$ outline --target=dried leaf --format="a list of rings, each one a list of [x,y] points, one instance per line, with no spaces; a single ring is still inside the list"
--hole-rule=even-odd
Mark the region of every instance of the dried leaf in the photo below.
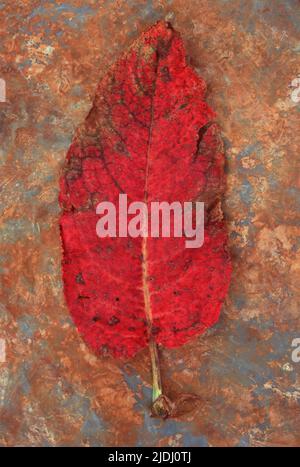
[[[63,275],[66,299],[75,322],[85,341],[97,353],[111,352],[115,357],[132,357],[136,352],[150,344],[153,363],[157,357],[155,343],[168,347],[180,346],[192,337],[202,333],[216,322],[229,285],[231,266],[226,246],[227,236],[220,206],[220,202],[224,188],[224,154],[213,112],[204,101],[205,83],[187,64],[182,40],[168,23],[159,22],[142,35],[108,72],[98,86],[93,106],[84,123],[79,127],[69,150],[61,182],[60,200],[63,210],[60,221],[64,255],[63,264]],[[185,247],[185,238],[98,238],[96,234],[96,205],[102,201],[112,201],[117,207],[119,193],[126,193],[129,201],[143,201],[150,205],[151,201],[205,201],[206,211],[205,241],[203,247],[190,249]]]

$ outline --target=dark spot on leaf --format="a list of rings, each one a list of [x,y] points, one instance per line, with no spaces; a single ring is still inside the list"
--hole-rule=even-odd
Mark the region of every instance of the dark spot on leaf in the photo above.
[[[166,66],[165,66],[161,68],[161,74],[162,80],[163,82],[167,82],[171,81],[171,77],[170,75],[169,68]]]
[[[73,169],[69,170],[66,170],[66,174],[65,177],[68,182],[71,182],[76,180],[82,175],[82,171]]]
[[[101,354],[104,355],[104,356],[109,354],[109,349],[108,345],[105,344],[101,346],[100,349],[99,348]]]
[[[161,327],[156,326],[152,326],[152,331],[151,329],[152,335],[157,335],[159,334],[161,329],[159,328]]]
[[[115,148],[116,152],[117,152],[123,155],[129,156],[129,154],[125,145],[122,141],[120,141],[116,143]]]
[[[81,272],[77,274],[76,277],[76,283],[81,284],[85,284],[85,282],[83,278],[82,274]]]
[[[169,53],[171,45],[172,39],[159,38],[158,40],[157,47],[157,52],[158,58],[166,58]]]
[[[108,322],[109,325],[112,326],[113,326],[119,323],[120,321],[120,319],[113,315]]]

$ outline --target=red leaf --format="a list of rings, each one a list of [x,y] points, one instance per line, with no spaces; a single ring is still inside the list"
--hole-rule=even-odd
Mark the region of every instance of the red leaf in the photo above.
[[[63,275],[66,299],[75,322],[84,339],[95,352],[110,352],[117,357],[130,357],[148,344],[150,338],[167,347],[179,346],[193,336],[200,334],[216,322],[229,285],[231,266],[226,246],[227,236],[220,209],[220,201],[224,185],[223,171],[224,155],[213,112],[204,101],[205,84],[186,63],[184,46],[180,37],[167,23],[159,22],[142,35],[111,69],[99,84],[93,106],[83,125],[79,127],[69,151],[61,182],[60,201],[63,208],[61,227],[64,254]],[[111,238],[99,239],[96,234],[96,205],[101,201],[111,201],[118,205],[119,193],[127,193],[129,201],[188,201],[197,200],[205,202],[207,210],[204,245],[200,248],[185,248],[185,238]]]

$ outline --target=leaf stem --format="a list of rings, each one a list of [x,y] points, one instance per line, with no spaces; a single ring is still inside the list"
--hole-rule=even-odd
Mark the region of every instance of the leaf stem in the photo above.
[[[154,403],[162,394],[163,393],[161,380],[161,375],[159,361],[157,344],[155,342],[153,338],[150,338],[149,346],[150,352],[151,361],[152,369],[152,402]]]
[[[151,414],[153,417],[157,417],[165,419],[169,417],[172,414],[174,405],[167,396],[166,397],[163,393],[160,368],[158,352],[158,347],[152,335],[150,335],[149,347],[150,351],[151,362],[152,370],[152,405]]]

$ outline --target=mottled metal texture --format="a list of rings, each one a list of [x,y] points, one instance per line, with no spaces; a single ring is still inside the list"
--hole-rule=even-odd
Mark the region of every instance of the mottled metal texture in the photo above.
[[[30,1],[0,2],[1,26],[1,50],[0,77],[6,80],[7,93],[6,102],[0,102],[1,122],[1,283],[0,338],[6,342],[6,362],[3,350],[0,366],[0,441],[2,445],[51,446],[137,445],[166,446],[291,446],[300,444],[300,364],[292,361],[292,339],[300,336],[299,310],[299,182],[298,157],[300,141],[298,91],[288,86],[300,71],[299,4],[297,0],[230,0],[76,1]],[[193,410],[175,420],[161,421],[149,417],[151,376],[148,352],[144,351],[126,364],[110,358],[96,358],[85,346],[72,322],[64,302],[61,279],[61,250],[58,225],[58,177],[75,129],[87,114],[99,78],[141,31],[160,18],[167,18],[182,33],[191,61],[208,84],[208,101],[217,112],[226,147],[228,182],[225,204],[234,270],[231,289],[218,326],[178,350],[162,350],[162,368],[167,393],[194,392],[204,398]]]

